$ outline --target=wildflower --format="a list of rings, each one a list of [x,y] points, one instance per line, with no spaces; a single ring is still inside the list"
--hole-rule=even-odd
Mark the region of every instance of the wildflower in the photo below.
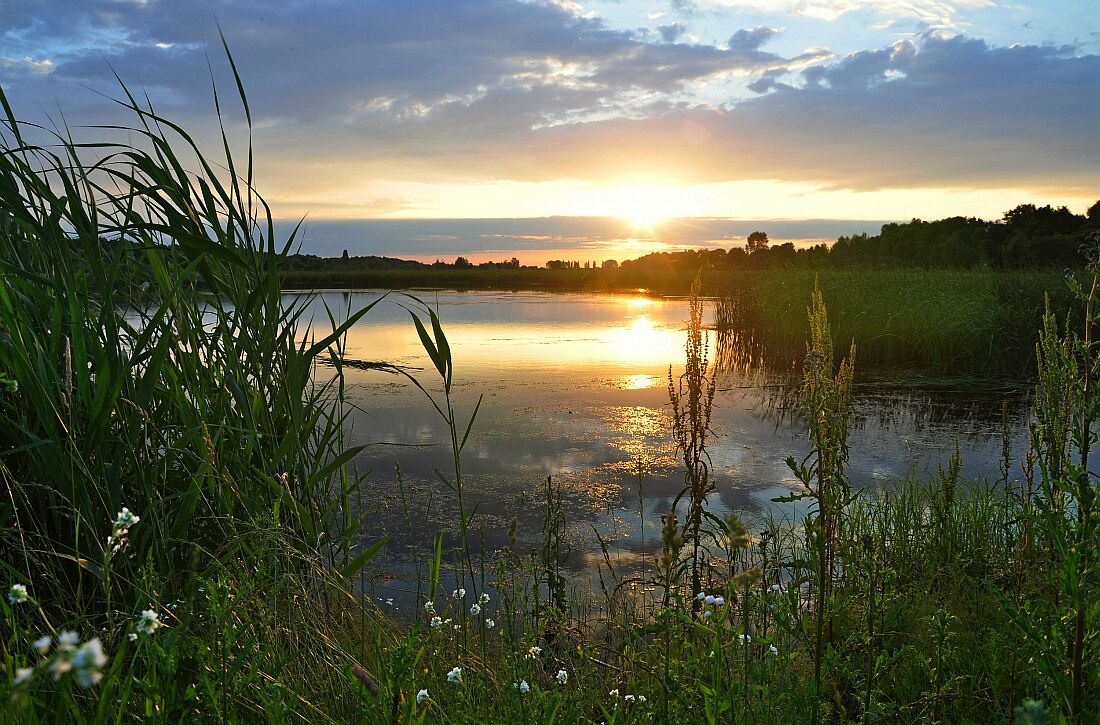
[[[542,648],[538,646],[531,646],[528,651],[528,657],[531,658],[537,657],[541,652]]]
[[[556,679],[559,685],[563,685],[567,684],[568,678],[568,672],[564,670],[559,670],[556,676]]]
[[[138,618],[135,628],[139,633],[149,636],[153,635],[163,624],[160,620],[157,612],[150,609],[142,611]]]
[[[706,595],[707,596],[705,592],[700,592],[696,594],[696,599],[701,601],[705,599]]]
[[[83,688],[88,688],[98,683],[102,677],[100,670],[107,662],[107,657],[98,638],[93,638],[80,647],[72,656],[71,663],[75,673],[75,678],[78,685]]]
[[[448,625],[452,623],[453,619],[452,618],[448,618],[444,620],[443,619],[443,624]]]
[[[33,668],[19,668],[16,672],[13,684],[18,686],[30,680],[34,673]]]
[[[430,622],[430,628],[437,628],[442,625],[442,619],[438,616],[433,616]]]
[[[22,584],[15,584],[10,587],[7,597],[10,604],[18,604],[26,602],[30,599],[28,593],[26,586]]]
[[[613,689],[609,692],[609,696],[613,697],[614,698],[618,698],[620,694],[620,693],[619,689],[615,688],[617,689]]]
[[[127,507],[123,506],[117,516],[115,522],[115,527],[119,529],[126,529],[136,524],[140,521],[140,517],[131,512]]]
[[[643,704],[647,701],[645,696],[643,695],[639,695],[638,697],[638,701]]]
[[[72,651],[79,642],[79,636],[76,632],[65,630],[58,635],[57,641],[58,649],[62,651]]]
[[[452,595],[454,599],[460,599],[465,597],[466,591],[464,588],[459,588],[453,591]]]
[[[490,596],[486,593],[482,593],[479,598],[479,603],[483,605],[488,604],[490,600]]]
[[[427,613],[432,614],[435,612],[434,603],[429,600],[424,604],[424,609]]]
[[[770,649],[771,654],[775,655],[779,655],[778,649],[774,646],[776,645],[770,645],[769,649]]]
[[[394,602],[394,598],[387,598],[384,603],[388,606],[392,606]]]
[[[739,635],[739,642],[742,644],[751,643],[752,639],[750,635],[749,635],[743,633]]]
[[[715,651],[713,650],[711,650],[708,655],[709,658],[713,658],[715,655]]]
[[[525,679],[518,682],[514,682],[513,687],[517,689],[521,694],[525,694],[529,692],[530,687]]]
[[[132,632],[128,634],[128,640],[132,642],[137,640],[138,636],[136,632]]]
[[[486,620],[485,618],[485,627],[488,629],[493,629],[495,626],[495,621],[492,619],[487,618]]]
[[[417,693],[416,698],[416,703],[419,704],[430,697],[428,689],[422,689]]]
[[[461,626],[457,624],[453,625],[453,630],[455,631],[459,631],[461,630]]]
[[[52,643],[51,637],[47,636],[43,636],[33,642],[34,647],[39,653],[43,655],[47,653]]]
[[[462,668],[456,666],[452,670],[448,672],[447,677],[448,682],[457,683],[461,684],[462,680]]]
[[[55,681],[59,681],[64,674],[74,668],[68,658],[62,657],[57,657],[51,662],[50,667]]]
[[[705,618],[709,618],[712,616],[713,612],[708,610],[704,612],[704,616]]]
[[[623,699],[627,702],[631,702],[631,703],[635,701],[635,695],[630,694],[626,694]]]
[[[774,592],[781,592],[782,590],[781,585],[777,583],[772,585],[771,584],[770,590]]]
[[[477,604],[473,604],[470,608],[470,612],[471,616],[478,616],[481,612],[481,607]]]
[[[709,605],[713,605],[714,604],[716,600],[714,596],[712,595],[707,595],[704,599],[705,603]]]
[[[716,606],[723,606],[725,605],[725,601],[723,597],[719,596],[715,598],[715,602],[714,602]]]

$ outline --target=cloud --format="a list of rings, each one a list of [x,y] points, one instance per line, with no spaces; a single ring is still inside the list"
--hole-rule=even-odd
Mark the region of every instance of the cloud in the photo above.
[[[667,25],[661,25],[656,28],[664,42],[669,43],[675,42],[678,38],[686,32],[686,27],[680,23],[674,23]]]
[[[779,31],[774,28],[764,26],[760,26],[750,30],[742,29],[735,32],[730,38],[728,42],[728,46],[731,50],[740,51],[749,51],[756,50],[766,42],[776,35]]]
[[[764,13],[783,13],[826,21],[833,21],[851,13],[866,12],[893,20],[902,18],[919,21],[927,28],[951,29],[959,27],[961,11],[996,7],[994,0],[701,0],[695,4],[717,9],[731,9],[741,12]]]
[[[656,34],[616,28],[563,4],[483,0],[452,3],[427,0],[273,4],[257,0],[182,0],[139,4],[90,0],[80,3],[15,3],[5,7],[7,26],[0,34],[0,82],[19,113],[59,98],[69,117],[84,123],[118,121],[116,108],[89,90],[112,88],[111,67],[148,92],[160,110],[213,139],[207,52],[222,89],[230,89],[216,28],[223,29],[242,73],[255,119],[261,182],[277,198],[320,201],[333,214],[356,206],[362,179],[379,178],[424,182],[535,181],[578,178],[596,182],[649,175],[686,184],[761,179],[807,182],[842,188],[934,187],[1094,188],[1100,156],[1100,57],[1054,46],[993,46],[977,38],[931,34],[837,57],[820,48],[788,56],[761,50],[778,32],[768,25],[735,31],[725,43],[686,42],[679,25]],[[884,2],[902,15],[983,7],[983,0]],[[784,0],[773,7],[872,12],[868,0]],[[400,211],[406,202],[383,194],[378,209]]]

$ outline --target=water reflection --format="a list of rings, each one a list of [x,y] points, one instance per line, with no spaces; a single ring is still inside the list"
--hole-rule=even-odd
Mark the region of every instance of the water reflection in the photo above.
[[[581,573],[600,557],[594,531],[610,543],[616,566],[640,562],[658,546],[660,520],[683,485],[681,465],[669,436],[666,376],[682,373],[687,301],[627,295],[439,292],[419,296],[437,308],[454,354],[457,406],[468,413],[481,394],[485,396],[464,457],[468,506],[476,508],[475,526],[490,550],[508,543],[508,526],[515,520],[520,549],[537,547],[542,519],[542,493],[547,475],[555,476],[563,490],[574,569]],[[884,485],[894,476],[934,474],[959,444],[965,476],[995,475],[1001,453],[1001,401],[1008,401],[1012,443],[1017,458],[1025,449],[1029,398],[1020,388],[920,381],[861,374],[854,389],[849,473],[856,488]],[[429,543],[437,530],[453,538],[457,519],[453,497],[437,480],[435,470],[449,471],[448,433],[434,412],[411,383],[364,363],[345,370],[355,408],[348,417],[354,442],[370,444],[355,464],[371,474],[362,509],[372,512],[363,536],[392,535],[383,564],[401,575],[417,547]],[[807,453],[790,366],[764,366],[765,351],[734,331],[711,331],[708,354],[718,377],[711,467],[717,486],[709,505],[718,516],[731,511],[759,515],[772,497],[796,484],[784,459]],[[432,369],[398,296],[380,304],[347,334],[348,359],[401,366],[432,385]],[[342,314],[378,299],[379,292],[323,294],[314,311],[317,320],[326,320],[323,303]],[[404,487],[398,487],[395,465],[400,467]]]

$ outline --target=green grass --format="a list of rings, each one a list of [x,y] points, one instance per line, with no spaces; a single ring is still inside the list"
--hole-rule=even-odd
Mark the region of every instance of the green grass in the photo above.
[[[740,310],[736,322],[778,364],[800,361],[806,350],[806,303],[817,279],[830,313],[832,333],[838,350],[856,342],[861,370],[912,368],[952,374],[1003,375],[1025,378],[1034,376],[1034,349],[1047,295],[1054,310],[1063,315],[1071,308],[1071,296],[1063,273],[1031,271],[870,270],[854,271],[768,270],[727,275],[719,279]]]
[[[434,315],[415,323],[440,379],[420,381],[451,432],[454,469],[440,484],[459,500],[464,537],[458,550],[424,552],[414,622],[387,617],[358,595],[357,576],[374,551],[357,545],[359,481],[346,467],[357,451],[344,443],[340,336],[365,310],[325,334],[299,324],[305,299],[285,307],[279,273],[294,240],[275,240],[265,207],[251,186],[251,167],[226,156],[185,173],[180,154],[196,152],[187,134],[131,100],[136,146],[78,147],[61,135],[50,148],[31,145],[1,95],[7,114],[0,157],[0,561],[7,596],[0,601],[0,700],[6,722],[707,722],[1089,722],[1100,709],[1095,482],[1086,472],[1097,348],[1045,319],[1031,470],[993,483],[960,481],[956,459],[932,482],[901,481],[879,493],[853,495],[846,477],[844,375],[831,376],[830,340],[885,365],[940,363],[946,370],[971,357],[979,370],[1021,342],[1047,278],[970,273],[832,273],[819,277],[824,304],[814,312],[815,351],[802,396],[812,423],[814,454],[791,465],[817,503],[806,518],[756,521],[752,538],[738,520],[699,519],[688,532],[667,514],[659,567],[629,574],[605,568],[599,593],[574,589],[562,571],[564,514],[553,480],[546,481],[543,547],[532,554],[508,551],[487,563],[470,544],[483,524],[462,506],[462,447],[476,412],[452,409],[450,349]],[[800,352],[812,274],[776,272],[735,280],[749,320],[770,345]],[[688,416],[679,438],[704,437],[692,460],[705,462],[705,417]],[[694,577],[720,603],[700,602],[686,584]],[[452,596],[449,580],[468,590]]]

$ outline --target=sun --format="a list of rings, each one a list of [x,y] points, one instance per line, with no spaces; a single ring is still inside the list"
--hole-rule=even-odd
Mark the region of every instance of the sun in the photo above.
[[[623,216],[626,222],[630,225],[632,229],[640,231],[651,231],[668,218],[668,215],[655,208],[651,208],[639,207],[639,208],[627,211]]]

